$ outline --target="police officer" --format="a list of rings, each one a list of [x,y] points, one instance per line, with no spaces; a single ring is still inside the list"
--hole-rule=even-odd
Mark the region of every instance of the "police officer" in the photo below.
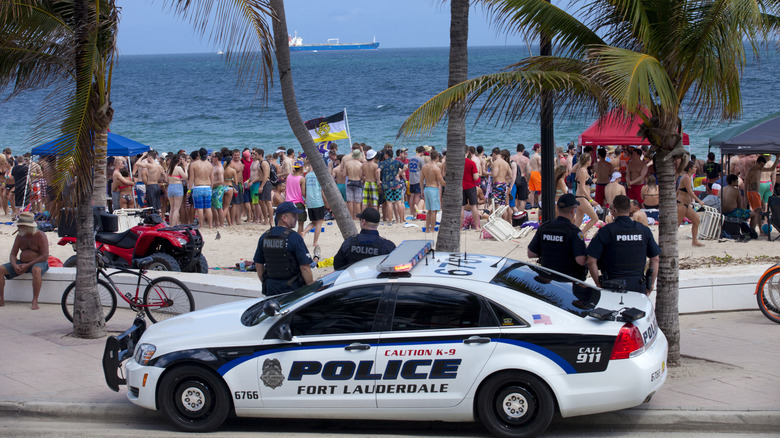
[[[624,195],[619,195],[614,198],[612,209],[616,219],[599,230],[589,245],[587,262],[589,271],[596,285],[600,287],[603,280],[618,281],[625,281],[625,290],[645,293],[649,295],[657,278],[660,250],[650,230],[647,226],[631,220],[630,216],[630,199]],[[646,263],[646,258],[650,258],[651,278],[647,278],[644,270]],[[602,276],[598,275],[600,268]]]
[[[527,251],[528,258],[539,258],[542,266],[581,280],[586,279],[587,271],[585,267],[587,251],[583,236],[579,228],[572,223],[576,213],[576,209],[579,204],[574,195],[568,193],[561,196],[557,203],[558,217],[540,226],[529,245]]]
[[[334,269],[341,269],[363,259],[375,256],[388,254],[394,250],[396,246],[393,242],[379,236],[377,229],[380,218],[380,213],[375,209],[371,207],[367,207],[362,213],[356,215],[360,220],[361,232],[345,240],[334,258]]]
[[[301,236],[292,229],[296,227],[299,214],[304,213],[291,202],[283,202],[276,209],[276,225],[266,232],[259,238],[254,260],[258,276],[263,284],[263,292],[265,296],[272,296],[292,291],[304,285],[313,284],[313,277],[310,264],[312,263],[308,250]]]

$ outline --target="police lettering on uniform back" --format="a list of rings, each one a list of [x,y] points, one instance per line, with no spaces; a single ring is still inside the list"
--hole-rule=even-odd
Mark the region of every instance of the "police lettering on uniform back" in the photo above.
[[[395,244],[392,242],[379,236],[377,229],[380,218],[379,212],[375,208],[368,207],[356,216],[360,219],[361,228],[361,232],[357,235],[352,236],[345,240],[337,253],[334,257],[334,269],[341,269],[366,258],[388,254],[395,249]]]
[[[577,279],[584,280],[587,274],[585,267],[586,255],[586,249],[583,236],[579,228],[572,223],[578,202],[572,194],[563,194],[557,202],[558,216],[553,220],[542,224],[537,231],[528,247],[527,253],[530,258],[539,257],[542,266]]]
[[[605,226],[595,235],[588,248],[588,266],[590,273],[597,285],[611,288],[622,287],[629,291],[641,292],[649,294],[652,290],[657,275],[660,250],[649,228],[644,225],[634,221],[629,217],[630,207],[630,199],[624,195],[620,195],[614,198],[612,207],[616,215],[615,221]],[[650,259],[650,270],[645,274],[645,265],[648,258]],[[605,280],[611,282],[602,285]]]

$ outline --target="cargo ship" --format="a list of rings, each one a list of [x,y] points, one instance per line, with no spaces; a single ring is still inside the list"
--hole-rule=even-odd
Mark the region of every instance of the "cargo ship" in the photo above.
[[[328,39],[327,43],[323,44],[303,44],[302,38],[300,38],[296,31],[294,36],[288,36],[289,40],[289,48],[290,52],[301,51],[340,50],[357,50],[378,49],[379,43],[374,40],[373,42],[357,43],[340,43],[339,38],[334,38]]]

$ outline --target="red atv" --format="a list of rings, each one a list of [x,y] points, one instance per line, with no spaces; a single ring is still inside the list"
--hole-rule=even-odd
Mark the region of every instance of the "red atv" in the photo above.
[[[208,273],[208,264],[202,253],[203,239],[196,225],[186,225],[168,226],[153,209],[144,209],[132,214],[141,217],[140,224],[124,232],[117,232],[118,217],[98,210],[95,213],[95,239],[96,249],[101,251],[110,264],[109,267],[121,267],[128,268],[134,266],[133,260],[150,256],[154,261],[147,266],[146,270],[155,270]],[[60,237],[59,245],[74,244],[76,241],[74,224],[66,218],[57,229]],[[75,254],[64,262],[64,267],[76,267]]]

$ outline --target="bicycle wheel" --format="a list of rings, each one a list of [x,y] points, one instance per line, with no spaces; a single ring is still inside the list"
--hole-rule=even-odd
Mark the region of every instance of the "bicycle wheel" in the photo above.
[[[780,266],[776,266],[768,270],[762,275],[757,286],[757,299],[758,305],[763,314],[769,319],[774,322],[780,324]]]
[[[102,279],[98,279],[97,288],[101,306],[103,310],[104,318],[107,323],[113,315],[117,306],[117,299],[111,286]],[[72,322],[74,310],[75,290],[76,283],[74,281],[66,288],[62,296],[61,303],[62,310],[68,320]]]
[[[178,280],[171,277],[160,277],[151,281],[144,291],[143,300],[145,306],[145,310],[150,320],[154,323],[176,316],[180,314],[189,312],[195,309],[193,297],[188,287]]]

